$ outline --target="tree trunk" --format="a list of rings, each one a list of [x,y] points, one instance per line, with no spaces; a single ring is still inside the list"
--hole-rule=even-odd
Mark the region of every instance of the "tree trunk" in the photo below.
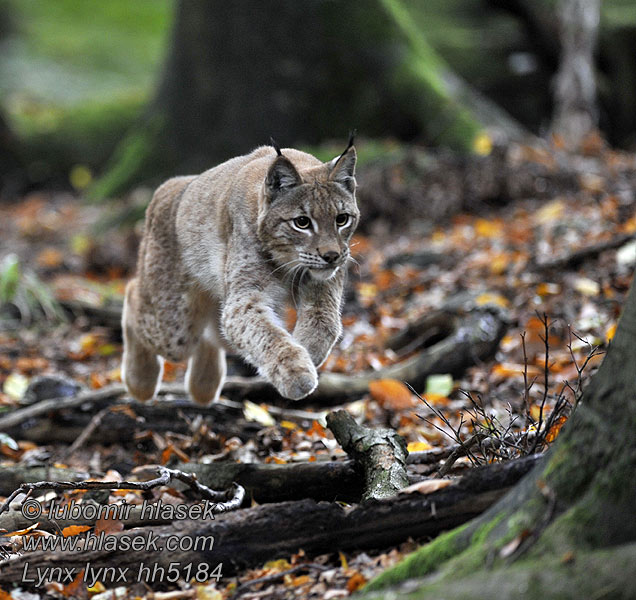
[[[552,126],[553,132],[563,137],[567,147],[577,149],[585,135],[597,127],[598,119],[598,111],[596,103],[596,90],[594,60],[594,54],[600,19],[600,0],[560,0],[558,11],[561,43],[561,56],[559,70],[555,78],[555,108]]]
[[[196,172],[268,142],[271,135],[282,145],[311,145],[327,139],[344,139],[353,127],[366,137],[385,136],[412,139],[419,136],[436,143],[467,150],[484,126],[498,124],[508,132],[522,131],[498,107],[476,94],[467,84],[455,76],[414,27],[407,8],[398,0],[362,0],[354,2],[323,0],[304,2],[244,0],[240,3],[217,0],[183,0],[178,3],[171,47],[155,100],[143,120],[119,146],[104,175],[91,192],[97,197],[107,197],[149,176],[168,176],[183,172]]]
[[[634,576],[633,565],[636,546],[636,481],[634,474],[636,467],[636,411],[634,372],[628,367],[636,362],[636,288],[633,284],[615,337],[604,360],[573,415],[544,459],[510,493],[483,515],[465,526],[442,535],[369,584],[365,598],[385,598],[385,592],[376,590],[435,572],[435,579],[425,579],[414,587],[398,589],[396,598],[473,598],[477,589],[482,597],[518,598],[522,588],[526,598],[632,597]]]

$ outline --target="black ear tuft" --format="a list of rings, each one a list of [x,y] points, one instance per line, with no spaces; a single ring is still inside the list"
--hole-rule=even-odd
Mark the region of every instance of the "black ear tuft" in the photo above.
[[[270,167],[266,177],[266,187],[270,200],[274,200],[277,195],[283,191],[294,187],[302,183],[302,179],[298,172],[290,160],[281,154],[274,161]]]
[[[282,156],[282,153],[280,148],[276,141],[272,138],[274,137],[270,137],[270,144],[275,150],[278,156]]]
[[[348,144],[344,151],[342,153],[335,162],[337,163],[349,150],[354,144],[354,139],[357,133],[357,129],[354,129],[350,131]]]
[[[355,177],[355,166],[357,157],[354,145],[355,129],[350,134],[348,145],[342,154],[338,157],[332,160],[330,164],[331,168],[330,179],[344,186],[352,195],[355,191],[356,184]]]

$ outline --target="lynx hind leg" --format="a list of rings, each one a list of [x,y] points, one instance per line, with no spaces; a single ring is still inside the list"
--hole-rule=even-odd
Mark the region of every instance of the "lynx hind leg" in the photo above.
[[[160,385],[163,369],[163,359],[150,349],[143,345],[135,330],[137,317],[136,291],[137,279],[135,278],[127,284],[122,317],[122,324],[124,343],[121,374],[122,380],[131,395],[139,401],[146,401],[155,396]]]
[[[216,344],[207,331],[201,337],[189,361],[185,379],[186,388],[196,403],[205,405],[212,401],[217,401],[220,395],[225,378],[226,368],[225,351]]]

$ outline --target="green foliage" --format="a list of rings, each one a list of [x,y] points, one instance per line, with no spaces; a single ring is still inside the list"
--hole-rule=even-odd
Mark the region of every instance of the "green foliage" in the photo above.
[[[14,254],[10,254],[5,257],[0,265],[0,304],[11,302],[16,294],[20,277],[20,270],[18,257]]]
[[[18,312],[20,323],[30,322],[38,316],[55,321],[65,320],[65,316],[59,304],[48,287],[31,271],[21,267],[18,257],[14,254],[8,254],[0,264],[0,308],[14,307]]]
[[[0,108],[25,146],[25,161],[32,166],[30,175],[36,180],[52,176],[66,179],[69,169],[80,162],[96,169],[101,167],[133,123],[153,92],[159,67],[165,55],[173,9],[173,1],[132,2],[121,0],[86,2],[82,0],[4,0],[3,4],[9,17],[9,25],[0,61]]]

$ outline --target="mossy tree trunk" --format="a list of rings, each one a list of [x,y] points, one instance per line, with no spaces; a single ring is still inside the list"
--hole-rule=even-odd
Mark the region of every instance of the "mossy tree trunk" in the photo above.
[[[354,127],[365,137],[391,136],[406,140],[418,138],[466,150],[485,126],[500,122],[505,128],[515,129],[513,121],[454,76],[413,25],[406,7],[400,0],[362,0],[354,2],[315,0],[308,2],[245,0],[237,3],[218,0],[178,1],[171,48],[156,96],[143,121],[123,140],[92,195],[99,197],[110,196],[143,179],[198,171],[264,143],[272,136],[282,145],[314,144],[327,139],[344,139]]]
[[[512,492],[479,518],[460,528],[444,534],[371,582],[362,596],[369,599],[386,597],[385,587],[397,586],[396,598],[474,598],[478,597],[515,598],[622,598],[633,597],[636,553],[636,435],[636,378],[633,366],[636,362],[636,287],[633,283],[616,335],[600,368],[594,376],[579,405],[551,449],[537,466]],[[410,582],[407,590],[404,581],[422,577],[418,583]]]

